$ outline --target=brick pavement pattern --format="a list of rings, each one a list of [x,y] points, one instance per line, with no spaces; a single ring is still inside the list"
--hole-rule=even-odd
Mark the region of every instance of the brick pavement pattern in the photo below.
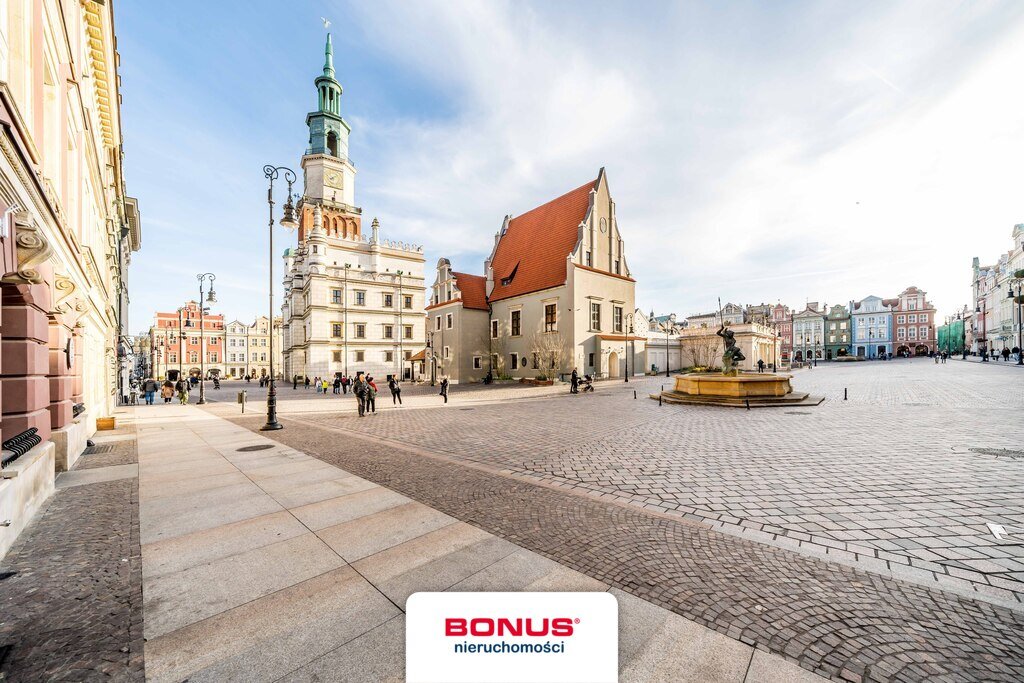
[[[286,430],[263,434],[397,491],[579,571],[758,648],[783,655],[819,674],[849,681],[932,680],[1017,680],[1024,667],[1024,613],[743,540],[667,515],[533,483],[448,457],[432,457],[429,452],[380,438],[362,425],[385,425],[384,418],[348,419],[343,429],[331,421],[286,418]],[[547,400],[538,402],[545,420],[524,423],[523,433],[550,423],[575,434],[581,418],[572,411],[564,416]],[[477,422],[471,433],[485,453],[514,447],[500,437],[519,422],[506,420],[501,432]],[[436,417],[440,433],[451,427],[439,410],[416,411],[415,419]],[[239,424],[258,430],[261,417],[234,418]],[[384,430],[393,438],[406,436],[401,421]],[[533,446],[528,435],[519,455]],[[598,432],[611,429],[610,425],[596,425]],[[465,428],[452,438],[467,438]],[[409,419],[412,410],[395,419]]]
[[[588,491],[705,522],[734,533],[856,564],[870,570],[879,569],[998,602],[1024,607],[1024,499],[1024,449],[1018,427],[1024,403],[1024,388],[1016,367],[911,360],[824,365],[795,373],[794,387],[828,399],[815,408],[746,410],[693,406],[661,406],[650,400],[631,400],[634,389],[641,398],[660,389],[666,378],[648,378],[627,384],[603,382],[595,394],[539,400],[437,410],[383,410],[372,420],[354,421],[348,416],[321,416],[325,423],[380,437],[394,436],[425,449],[565,487]],[[1016,531],[1018,538],[995,539],[986,525],[988,521]],[[993,449],[988,455],[970,448]]]
[[[139,533],[137,479],[131,478],[72,487],[57,491],[44,511],[26,529],[0,565],[0,593],[0,679],[7,681],[144,681],[142,614],[142,584]],[[111,454],[121,461],[137,462],[134,440],[118,442]],[[81,457],[73,472],[89,464],[89,455]]]

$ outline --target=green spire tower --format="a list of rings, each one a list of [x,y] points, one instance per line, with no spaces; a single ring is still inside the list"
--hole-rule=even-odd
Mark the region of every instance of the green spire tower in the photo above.
[[[316,78],[315,83],[318,94],[318,110],[308,114],[306,120],[310,133],[308,154],[323,154],[343,159],[347,158],[348,138],[351,129],[341,116],[340,101],[343,90],[341,84],[336,80],[333,59],[333,48],[330,34],[328,32],[325,47],[325,61],[322,75]]]

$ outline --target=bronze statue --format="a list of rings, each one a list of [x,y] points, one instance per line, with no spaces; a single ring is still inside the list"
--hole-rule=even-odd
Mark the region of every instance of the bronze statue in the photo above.
[[[723,338],[725,346],[724,352],[722,358],[722,374],[728,376],[734,376],[738,374],[738,363],[746,359],[737,345],[735,339],[735,333],[729,328],[724,320],[716,334]]]

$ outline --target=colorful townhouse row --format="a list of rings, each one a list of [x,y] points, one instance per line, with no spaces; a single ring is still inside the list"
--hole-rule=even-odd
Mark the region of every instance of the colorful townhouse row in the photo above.
[[[895,298],[884,298],[872,295],[845,305],[819,306],[818,302],[809,302],[800,312],[778,303],[771,311],[771,322],[781,339],[781,357],[783,362],[801,362],[813,359],[828,360],[849,355],[872,359],[894,356],[926,356],[936,350],[935,310],[924,291],[911,285]]]

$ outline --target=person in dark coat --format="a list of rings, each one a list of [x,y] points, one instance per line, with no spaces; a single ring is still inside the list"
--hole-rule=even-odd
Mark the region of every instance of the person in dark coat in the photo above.
[[[375,413],[375,399],[378,392],[378,388],[374,381],[372,376],[367,376],[366,381],[369,388],[366,395],[367,404],[367,408],[371,413]]]
[[[571,374],[571,378],[570,383],[571,387],[570,389],[570,393],[575,394],[579,394],[579,377],[577,369],[574,367]]]
[[[758,373],[762,373],[764,372],[765,364],[763,359],[760,359],[757,361]]]
[[[401,392],[401,387],[397,379],[393,376],[388,380],[388,385],[392,395],[393,401],[393,405],[397,403],[398,405],[402,405]]]
[[[155,400],[155,395],[158,389],[158,383],[151,377],[145,380],[142,387],[145,397],[145,401],[147,405],[153,405]]]
[[[367,405],[366,402],[366,395],[370,388],[368,384],[364,379],[362,374],[358,374],[353,384],[353,392],[357,400],[358,408],[358,415],[361,417],[365,415]]]
[[[348,389],[351,382],[350,378],[346,375],[342,375],[341,380],[341,389],[343,394],[347,394]]]
[[[442,378],[440,386],[440,395],[443,397],[445,405],[448,401],[449,385],[449,381],[446,376]]]

